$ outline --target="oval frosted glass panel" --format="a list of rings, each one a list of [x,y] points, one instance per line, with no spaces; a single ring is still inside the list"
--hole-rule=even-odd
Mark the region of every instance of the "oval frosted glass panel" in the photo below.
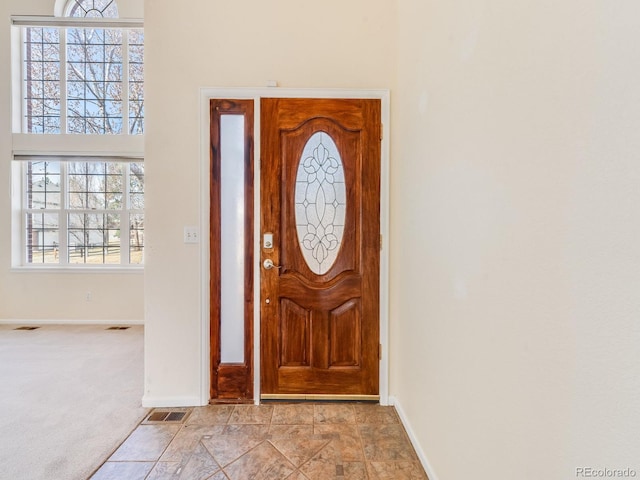
[[[313,273],[320,275],[326,273],[335,262],[343,239],[345,225],[346,193],[343,164],[337,147],[330,135],[325,132],[316,132],[309,139],[305,145],[298,165],[295,189],[295,217],[298,240],[304,259]]]

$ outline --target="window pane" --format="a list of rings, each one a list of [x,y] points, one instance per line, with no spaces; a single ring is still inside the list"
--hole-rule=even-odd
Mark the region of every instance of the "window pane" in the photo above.
[[[106,71],[105,80],[112,82],[121,82],[123,77],[123,69],[121,63],[109,63],[106,67]],[[107,99],[109,96],[107,93]]]
[[[60,117],[49,117],[45,116],[43,120],[44,120],[43,125],[43,133],[52,134],[59,133],[61,126]]]
[[[60,105],[60,70],[59,29],[53,28],[27,27],[25,31],[24,56],[24,102],[25,131],[29,133],[60,133],[59,127]]]
[[[67,133],[82,134],[142,134],[143,130],[144,29],[92,28],[24,27],[23,87],[24,132],[58,134],[65,129]],[[70,16],[89,17],[118,17],[115,0],[89,0],[75,3],[70,9]],[[66,65],[60,66],[60,31],[66,36]],[[128,70],[124,71],[123,35],[128,35]],[[67,108],[67,125],[61,125],[61,108]],[[66,92],[61,92],[61,74],[67,77]],[[129,123],[129,132],[123,132],[123,120],[127,115]],[[123,98],[124,81],[128,84],[129,99]],[[129,109],[123,108],[125,99],[130,102]],[[100,2],[106,2],[105,6],[98,8]]]
[[[144,163],[98,162],[64,162],[30,161],[25,164],[23,184],[25,188],[23,211],[26,231],[25,240],[26,263],[91,264],[120,264],[128,258],[130,264],[142,264],[144,247]],[[121,238],[122,221],[128,222],[129,238]],[[59,234],[66,237],[65,251],[60,255]],[[66,231],[60,232],[59,218],[64,218]],[[122,255],[122,247],[129,249],[128,254]],[[64,191],[67,202],[66,206],[61,197]]]
[[[105,110],[107,118],[122,118],[122,102],[110,100],[105,100]]]
[[[68,232],[69,262],[75,264],[81,263],[90,264],[121,264],[120,251],[120,215],[114,214],[70,214],[68,218],[69,228]]]
[[[26,216],[26,259],[29,264],[59,263],[58,247],[59,245],[59,223],[57,214],[41,213],[28,213]]]
[[[79,163],[69,163],[69,172],[79,172],[69,174],[68,193],[68,203],[70,209],[90,209],[94,210],[119,209],[123,207],[123,197],[124,179],[122,165],[118,163],[93,162]]]
[[[32,209],[60,209],[60,166],[59,162],[28,162],[27,167],[26,189],[27,199],[27,208]]]
[[[130,134],[142,134],[144,129],[144,114],[143,103],[144,95],[143,91],[144,71],[143,67],[144,59],[144,33],[142,29],[133,29],[129,31],[129,70],[128,74],[129,78],[129,116]]]
[[[130,183],[129,208],[133,210],[144,210],[144,165],[141,163],[129,163],[130,172],[129,183]]]
[[[101,85],[105,78],[105,64],[101,62],[99,58],[95,58],[91,56],[87,56],[86,73],[85,81],[92,82],[90,90],[91,96],[93,98],[99,98],[101,91]],[[98,50],[102,52],[102,47]]]
[[[106,175],[106,192],[122,193],[123,185],[123,179],[122,175]]]
[[[122,208],[122,193],[106,193],[106,209],[111,210],[118,210]]]
[[[227,363],[244,362],[244,328],[238,320],[244,317],[244,287],[246,254],[245,241],[245,147],[244,115],[226,114],[220,116],[220,180],[221,188],[220,197],[221,223],[222,227],[220,242],[220,266],[221,276],[226,279],[221,286],[221,335],[223,339],[221,351],[221,361]]]
[[[87,207],[90,209],[95,209],[104,210],[106,207],[106,201],[104,193],[88,192],[87,197]]]
[[[112,29],[71,28],[66,30],[68,35],[67,58],[67,76],[68,118],[67,127],[69,133],[92,134],[122,134],[122,47],[122,30]]]
[[[130,217],[130,264],[143,264],[144,239],[144,214],[132,214]]]

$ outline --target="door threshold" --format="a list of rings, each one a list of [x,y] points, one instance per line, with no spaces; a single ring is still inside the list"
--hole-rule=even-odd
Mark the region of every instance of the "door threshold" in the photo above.
[[[321,394],[268,394],[264,393],[260,395],[260,400],[295,400],[318,401],[367,401],[371,402],[373,401],[378,402],[381,396],[377,395],[343,395]]]
[[[209,401],[209,405],[233,405],[240,404],[238,405],[247,404],[254,404],[254,400],[252,399],[244,399],[239,398],[235,399],[210,399]]]

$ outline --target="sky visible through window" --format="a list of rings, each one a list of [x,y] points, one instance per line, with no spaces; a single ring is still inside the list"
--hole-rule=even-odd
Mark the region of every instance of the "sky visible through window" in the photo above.
[[[66,26],[54,25],[22,28],[23,108],[22,133],[92,135],[85,138],[90,146],[99,135],[138,135],[144,133],[144,31],[113,20],[114,27],[90,23],[96,19],[119,17],[116,0],[71,0],[65,8],[66,16],[79,20]],[[75,264],[94,265],[140,265],[144,263],[144,163],[113,160],[98,143],[90,161],[63,160],[27,160],[22,165],[23,191],[22,200],[23,264],[32,265],[70,266]]]
[[[142,134],[144,129],[144,33],[142,29],[77,27],[71,28],[47,27],[26,27],[25,32],[24,88],[25,114],[24,132],[58,134],[62,133],[83,134]],[[71,17],[101,17],[118,18],[118,10],[115,0],[75,0],[68,11]],[[63,51],[66,58],[65,66],[61,66]]]

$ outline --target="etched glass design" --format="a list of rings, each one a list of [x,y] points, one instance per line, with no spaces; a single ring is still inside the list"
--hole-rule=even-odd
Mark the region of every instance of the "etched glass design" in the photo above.
[[[303,150],[297,170],[295,192],[295,218],[299,244],[305,260],[312,272],[319,275],[326,273],[335,262],[343,239],[346,211],[346,190],[343,164],[337,147],[330,135],[325,132],[316,132],[309,138]]]

